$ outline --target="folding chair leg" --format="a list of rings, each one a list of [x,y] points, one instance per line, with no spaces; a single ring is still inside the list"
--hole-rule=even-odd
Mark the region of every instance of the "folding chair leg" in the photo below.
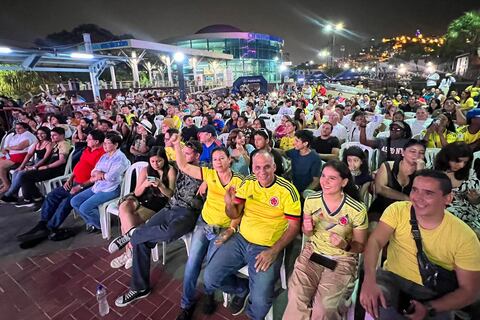
[[[162,264],[165,265],[166,261],[166,242],[162,242]]]

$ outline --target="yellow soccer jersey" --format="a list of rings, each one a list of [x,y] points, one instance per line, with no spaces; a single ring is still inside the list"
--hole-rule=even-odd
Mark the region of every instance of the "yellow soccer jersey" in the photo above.
[[[330,233],[335,233],[339,235],[348,242],[352,239],[353,229],[364,230],[368,228],[368,221],[366,209],[364,204],[354,199],[347,195],[345,195],[342,203],[338,209],[334,212],[330,212],[326,206],[324,201],[322,192],[316,192],[306,198],[304,205],[304,215],[311,215],[315,225],[313,231],[313,235],[310,239],[313,245],[314,251],[317,253],[330,256],[346,255],[350,254],[339,248],[333,246],[330,242]]]
[[[475,233],[466,223],[447,211],[445,211],[445,215],[441,224],[433,230],[424,229],[419,225],[422,240],[423,248],[430,261],[448,270],[453,270],[455,266],[468,271],[480,271],[480,243]],[[390,239],[387,251],[387,259],[384,265],[385,269],[413,282],[422,285],[422,282],[416,257],[417,249],[411,233],[410,214],[411,202],[407,201],[399,201],[389,206],[384,212],[380,220],[395,230]]]
[[[281,138],[279,148],[285,151],[289,150],[293,148],[294,148],[294,137],[290,137],[286,136]]]
[[[218,176],[217,172],[213,169],[202,167],[202,179],[207,182],[208,188],[207,197],[202,210],[202,217],[207,224],[220,226],[222,227],[226,227],[230,226],[231,219],[226,214],[224,197],[226,190],[233,186],[233,187],[238,188],[243,180],[243,176],[237,173],[233,172],[233,175],[229,183],[225,186],[223,186]]]
[[[294,185],[283,178],[276,176],[273,184],[269,187],[265,188],[260,185],[254,175],[249,175],[244,180],[236,192],[236,197],[245,201],[244,211],[240,227],[240,234],[248,241],[254,244],[270,247],[276,243],[287,229],[288,225],[287,219],[300,219],[301,211],[300,196]]]
[[[457,128],[457,133],[459,137],[458,141],[463,141],[468,144],[470,144],[480,139],[480,131],[476,132],[478,133],[473,134],[468,131],[468,127],[469,126],[465,125]]]

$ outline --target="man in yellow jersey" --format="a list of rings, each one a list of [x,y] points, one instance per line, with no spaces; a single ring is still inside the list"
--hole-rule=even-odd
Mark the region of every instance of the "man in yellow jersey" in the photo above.
[[[365,274],[360,297],[360,302],[367,312],[379,319],[405,319],[404,313],[411,319],[450,319],[452,311],[460,309],[471,304],[480,296],[480,243],[474,231],[466,224],[444,209],[452,200],[452,183],[445,173],[432,170],[422,170],[415,177],[409,201],[399,201],[389,206],[384,212],[378,225],[369,238],[364,255]],[[418,265],[429,265],[431,271],[441,268],[455,272],[458,283],[437,278],[442,288],[431,283],[436,277],[425,268]],[[383,269],[375,270],[379,254],[389,241],[387,256]],[[413,237],[412,229],[417,224],[418,231],[414,236],[422,242],[421,250],[417,250],[417,244]],[[454,284],[447,289],[449,283]]]
[[[206,267],[204,278],[205,282],[205,290],[207,294],[218,288],[227,293],[234,295],[229,307],[233,315],[239,315],[248,304],[247,315],[252,319],[264,319],[271,307],[274,295],[274,285],[278,278],[283,256],[283,250],[296,236],[300,229],[300,197],[293,184],[282,178],[275,175],[275,164],[272,154],[265,150],[257,151],[253,159],[253,175],[247,176],[237,190],[231,188],[225,196],[226,214],[233,219],[242,217],[239,232],[234,234],[229,240],[218,249]],[[248,264],[249,279],[241,279],[236,276],[237,270]]]

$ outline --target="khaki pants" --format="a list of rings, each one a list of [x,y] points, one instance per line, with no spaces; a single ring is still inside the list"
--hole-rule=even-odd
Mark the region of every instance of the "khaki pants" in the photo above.
[[[288,303],[283,318],[285,320],[306,320],[310,319],[317,320],[323,319],[328,320],[342,319],[342,314],[347,311],[344,310],[345,302],[350,296],[353,290],[358,261],[355,257],[340,256],[335,259],[338,267],[333,271],[309,260],[310,257],[313,252],[313,248],[311,244],[307,243],[296,261],[293,272],[289,280],[288,287]]]

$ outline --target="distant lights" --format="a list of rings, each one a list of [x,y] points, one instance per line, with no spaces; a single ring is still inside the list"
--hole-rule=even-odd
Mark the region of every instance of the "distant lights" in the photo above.
[[[78,52],[74,52],[70,54],[70,57],[74,59],[82,59],[86,60],[93,59],[94,57],[94,55],[89,53]]]
[[[0,53],[11,53],[12,51],[12,49],[8,47],[4,47],[0,46]]]
[[[287,65],[283,64],[282,63],[279,67],[280,72],[284,72],[288,70],[288,69]]]

